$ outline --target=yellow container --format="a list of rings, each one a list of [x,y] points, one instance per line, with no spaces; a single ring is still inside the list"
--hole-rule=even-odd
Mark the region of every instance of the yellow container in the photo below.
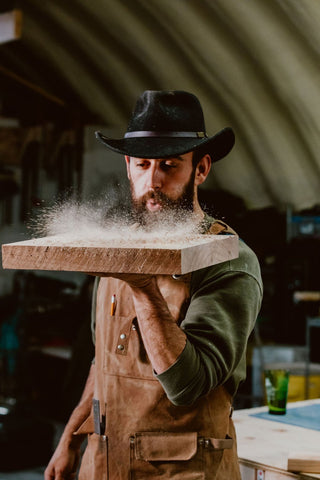
[[[288,402],[294,402],[306,399],[306,377],[303,375],[299,375],[291,373],[289,378],[288,397]],[[320,398],[320,375],[312,375],[312,373],[309,377],[309,399]]]

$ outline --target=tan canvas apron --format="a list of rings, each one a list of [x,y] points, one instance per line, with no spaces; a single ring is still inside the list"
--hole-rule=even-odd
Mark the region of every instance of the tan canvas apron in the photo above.
[[[79,480],[154,480],[158,479],[191,480],[209,479],[222,480],[239,480],[240,476],[237,457],[234,427],[230,415],[231,409],[230,396],[222,385],[199,399],[192,406],[174,406],[168,399],[163,389],[153,373],[139,332],[130,289],[125,283],[117,280],[101,279],[98,291],[96,327],[96,356],[95,363],[96,377],[94,398],[100,402],[101,423],[106,425],[101,435],[94,433],[92,419],[88,419],[79,431],[88,433],[88,446],[82,459]],[[158,284],[172,314],[178,323],[183,318],[189,301],[189,284],[187,276],[176,280],[168,276],[158,277]],[[110,303],[113,293],[117,299],[115,315],[110,316]]]

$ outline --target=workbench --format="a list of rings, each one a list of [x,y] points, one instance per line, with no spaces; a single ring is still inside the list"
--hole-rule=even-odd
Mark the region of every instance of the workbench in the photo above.
[[[320,479],[320,473],[292,473],[287,470],[288,455],[294,452],[302,452],[315,453],[320,459],[320,399],[287,403],[287,413],[283,415],[269,415],[267,406],[242,410],[235,410],[233,416],[237,434],[238,452],[242,480],[286,480],[290,479],[303,480]]]

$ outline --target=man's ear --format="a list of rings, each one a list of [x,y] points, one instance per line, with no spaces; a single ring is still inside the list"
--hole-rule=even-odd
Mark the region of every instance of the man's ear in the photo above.
[[[126,166],[128,179],[130,179],[130,157],[126,155],[125,156]]]
[[[209,154],[205,154],[201,159],[198,164],[196,168],[195,175],[195,185],[199,185],[203,183],[206,179],[210,171],[211,165],[211,158]]]

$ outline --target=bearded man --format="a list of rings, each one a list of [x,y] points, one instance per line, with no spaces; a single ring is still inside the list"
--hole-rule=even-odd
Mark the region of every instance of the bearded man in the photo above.
[[[45,472],[45,480],[75,479],[79,460],[81,442],[88,434],[88,444],[82,459],[79,480],[179,479],[239,480],[240,476],[237,455],[236,436],[232,418],[232,400],[246,374],[246,346],[261,306],[262,284],[258,261],[251,249],[240,240],[238,258],[180,276],[123,274],[100,275],[95,290],[93,304],[96,345],[96,353],[82,398],[69,419],[59,444]],[[180,91],[145,91],[138,100],[124,139],[111,139],[97,131],[97,137],[110,149],[124,155],[131,188],[133,218],[147,229],[167,218],[172,226],[182,218],[190,220],[202,234],[234,234],[230,227],[205,215],[198,201],[198,187],[206,180],[212,163],[224,158],[234,146],[234,134],[231,128],[225,128],[211,137],[206,134],[202,109],[199,100],[191,93]],[[117,300],[110,312],[110,300]]]

